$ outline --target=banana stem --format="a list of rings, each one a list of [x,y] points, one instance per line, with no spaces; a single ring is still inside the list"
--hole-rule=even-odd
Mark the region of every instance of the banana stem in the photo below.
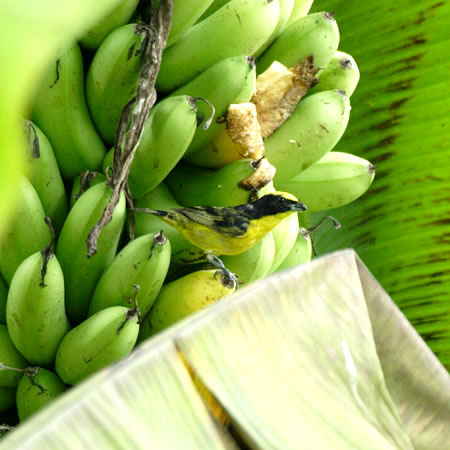
[[[97,242],[103,228],[111,221],[114,210],[119,201],[122,190],[126,190],[129,171],[143,132],[144,124],[152,107],[156,100],[155,84],[171,24],[173,7],[173,0],[161,0],[158,8],[152,16],[147,32],[148,33],[136,96],[123,110],[116,136],[111,182],[112,192],[110,199],[100,219],[91,230],[86,241],[87,247],[87,257],[89,258],[97,252]]]

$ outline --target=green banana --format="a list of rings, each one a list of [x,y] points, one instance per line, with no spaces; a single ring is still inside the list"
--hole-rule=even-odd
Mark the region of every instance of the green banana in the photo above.
[[[265,155],[270,163],[276,167],[277,171],[273,182],[278,187],[280,183],[293,178],[333,149],[345,131],[348,122],[351,109],[349,99],[342,91],[334,91],[326,91],[317,93],[301,100],[294,110],[291,116],[270,136],[265,140]]]
[[[18,383],[17,390],[15,397],[15,401],[20,422],[22,422],[36,412],[50,403],[59,396],[66,390],[66,386],[54,372],[39,367],[30,374],[25,373]]]
[[[98,48],[107,35],[117,28],[126,24],[132,16],[140,0],[121,0],[117,7],[93,27],[85,30],[82,37],[79,41],[80,45],[84,48],[92,51],[98,49]]]
[[[130,301],[133,297],[133,285],[139,286],[139,290],[136,296],[137,303],[142,315],[146,314],[153,304],[164,282],[169,267],[171,250],[169,242],[162,232],[144,235],[131,241],[119,252],[110,266],[105,270],[96,287],[89,308],[89,316],[101,310],[111,306],[130,306]]]
[[[23,371],[29,364],[20,352],[15,347],[9,335],[6,325],[0,324],[0,388],[13,388],[15,389],[22,375]],[[19,369],[17,370],[11,370],[8,368]]]
[[[202,21],[211,15],[226,4],[230,2],[230,0],[214,0],[211,4],[200,17],[197,22],[197,23]]]
[[[288,26],[299,19],[306,16],[308,13],[312,5],[314,0],[294,0],[294,5],[290,15],[286,26]]]
[[[353,57],[347,53],[340,51],[336,51],[336,53],[325,68],[318,76],[321,81],[309,92],[312,93],[335,89],[344,91],[349,98],[353,94],[359,81],[360,75],[358,67]]]
[[[306,170],[290,180],[277,183],[278,189],[286,190],[299,198],[307,205],[309,213],[338,208],[355,200],[366,192],[370,186],[375,176],[375,167],[369,161],[351,154],[339,152],[330,152]]]
[[[271,267],[268,273],[272,273],[276,271],[280,265],[285,259],[294,245],[299,231],[299,223],[298,214],[293,214],[280,222],[272,231],[275,248],[275,253]]]
[[[203,72],[191,81],[173,92],[170,96],[187,95],[194,97],[200,97],[206,99],[214,106],[215,110],[214,117],[207,130],[198,128],[185,154],[185,158],[211,141],[225,125],[216,122],[216,120],[224,115],[227,111],[229,105],[235,103],[240,103],[249,101],[255,90],[256,82],[255,59],[241,55],[225,58],[209,67]],[[205,104],[198,104],[198,116],[210,117],[210,108]]]
[[[100,311],[87,319],[66,334],[59,346],[55,362],[55,371],[64,383],[74,385],[99,370],[127,356],[135,345],[139,330],[138,316],[135,310],[131,310],[121,306],[113,306]]]
[[[157,333],[191,314],[212,304],[226,296],[230,295],[236,290],[225,287],[222,283],[220,276],[216,276],[216,270],[202,270],[194,272],[165,285],[161,290],[152,308],[144,318],[142,322],[138,340],[140,342]]]
[[[63,226],[57,245],[56,254],[64,275],[66,310],[69,319],[72,324],[79,323],[86,318],[90,301],[96,285],[102,273],[114,259],[120,236],[126,217],[126,202],[123,192],[112,216],[112,220],[105,226],[98,240],[98,251],[91,258],[87,257],[86,239],[94,225],[99,221],[111,195],[112,189],[104,182],[91,187],[79,198],[70,212]]]
[[[279,36],[286,26],[292,11],[295,1],[296,0],[279,0],[280,7],[280,11],[279,18],[277,24],[272,33],[264,44],[254,55],[256,58],[264,52],[275,39]]]
[[[274,260],[275,252],[275,244],[272,229],[272,232],[268,233],[265,237],[248,250],[238,255],[230,256],[225,255],[220,258],[229,271],[237,275],[240,285],[244,285],[256,280],[264,278],[269,273]]]
[[[68,211],[67,199],[64,184],[54,154],[53,149],[48,139],[40,129],[36,125],[29,121],[25,121],[26,136],[27,142],[27,163],[29,166],[29,179],[36,191],[40,199],[46,215],[51,218],[52,225],[56,234],[58,234],[67,215]]]
[[[75,203],[84,192],[92,186],[102,183],[106,181],[106,176],[100,172],[96,172],[86,171],[81,174],[74,179],[71,192],[70,199],[70,209],[72,209]],[[105,161],[109,153],[105,157]]]
[[[107,36],[98,49],[89,67],[86,78],[86,98],[92,118],[100,135],[105,142],[112,145],[114,142],[116,131],[122,111],[127,104],[135,95],[142,63],[142,50],[144,39],[150,33],[144,25],[128,24],[116,29]]]
[[[177,42],[164,51],[156,86],[159,92],[169,92],[191,80],[213,64],[226,57],[240,55],[253,55],[265,43],[277,24],[279,15],[279,0],[232,0],[207,18],[191,27]]]
[[[32,119],[49,139],[52,145],[59,168],[63,177],[71,179],[86,169],[99,170],[106,151],[105,147],[97,133],[88,111],[84,91],[84,81],[83,62],[80,48],[75,42],[61,49],[47,69],[32,112]]]
[[[238,186],[238,182],[250,176],[254,171],[250,165],[251,160],[243,159],[231,163],[220,169],[215,170],[196,167],[181,163],[169,174],[165,181],[171,193],[180,204],[184,206],[234,206],[246,203],[249,201],[250,192]],[[259,192],[263,195],[273,189],[272,184],[270,183]]]
[[[312,257],[312,243],[308,233],[304,233],[305,229],[301,228],[299,233],[293,246],[290,251],[286,257],[277,268],[274,272],[279,272],[296,266],[305,263],[310,262]]]
[[[0,276],[0,323],[2,324],[6,324],[6,306],[8,291],[8,286],[1,275]]]
[[[213,2],[213,0],[191,0],[188,2],[185,0],[175,0],[174,2],[171,26],[167,41],[166,47],[170,46],[180,39],[197,21]]]
[[[171,265],[174,263],[181,263],[183,259],[188,259],[193,258],[201,253],[198,248],[185,239],[181,233],[173,227],[161,220],[157,217],[149,214],[137,214],[134,216],[135,222],[135,236],[141,236],[156,232],[161,231],[168,237],[171,249]],[[182,206],[177,202],[169,191],[165,183],[162,183],[153,190],[140,199],[136,201],[134,206],[137,208],[147,208],[159,210],[168,210],[172,208],[181,208]]]
[[[321,12],[308,15],[294,22],[286,28],[283,31],[267,50],[262,54],[258,60],[256,69],[258,74],[263,72],[271,65],[273,61],[278,61],[287,67],[291,67],[308,57],[312,55],[314,59],[314,66],[317,68],[324,68],[332,58],[338,47],[340,35],[338,27],[335,20],[332,15],[326,12]]]
[[[3,412],[15,406],[16,402],[16,387],[6,387],[0,386],[0,412]]]
[[[48,367],[53,363],[59,343],[70,328],[65,312],[64,295],[64,283],[63,274],[59,262],[48,247],[44,250],[33,254],[24,260],[17,269],[13,277],[8,294],[6,314],[8,332],[15,346],[25,357],[30,363],[41,366]]]
[[[4,236],[0,244],[0,272],[6,282],[10,284],[14,273],[22,261],[32,254],[43,248],[51,241],[52,237],[50,230],[45,221],[45,213],[41,202],[36,191],[30,182],[25,177],[21,177],[18,181],[19,185],[19,197],[16,204],[15,218],[11,221],[9,231]]]
[[[197,127],[197,99],[184,95],[167,98],[158,103],[151,111],[146,121],[143,134],[135,154],[129,173],[128,182],[133,198],[139,198],[149,192],[162,182],[183,156],[192,140]]]

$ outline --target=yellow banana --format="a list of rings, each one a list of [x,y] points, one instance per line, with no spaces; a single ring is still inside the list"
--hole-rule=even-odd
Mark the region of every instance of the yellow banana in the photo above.
[[[220,276],[215,276],[216,270],[202,270],[187,275],[163,286],[151,310],[145,317],[141,325],[141,330],[139,334],[138,342],[150,337],[191,314],[214,303],[222,298],[232,294],[236,288],[231,289],[223,285]]]

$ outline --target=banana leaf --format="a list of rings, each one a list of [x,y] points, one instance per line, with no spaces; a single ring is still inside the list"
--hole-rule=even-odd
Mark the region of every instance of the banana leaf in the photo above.
[[[0,7],[0,59],[1,63],[0,80],[0,239],[14,211],[14,205],[17,195],[18,176],[23,170],[24,145],[21,140],[20,119],[28,115],[31,102],[41,73],[60,45],[78,37],[85,28],[93,25],[112,10],[120,0],[100,0],[93,2],[89,0],[70,0],[66,1],[46,0],[35,1],[25,0],[16,1],[2,1]]]
[[[353,250],[345,250],[319,258],[312,262],[257,282],[142,343],[127,359],[106,369],[74,388],[0,440],[0,449],[122,448],[195,449],[238,448],[243,445],[259,449],[355,449],[449,449],[450,438],[450,376],[361,261]],[[193,381],[193,373],[223,410],[231,426],[225,427],[214,419]]]
[[[423,0],[419,2],[404,1],[362,2],[355,0],[315,0],[314,10],[336,11],[336,18],[341,34],[340,49],[353,55],[358,64],[361,74],[360,83],[351,99],[352,111],[348,128],[335,150],[349,152],[368,159],[377,166],[375,179],[369,192],[357,201],[345,207],[322,213],[331,214],[342,223],[342,231],[338,234],[322,227],[315,237],[315,247],[319,254],[352,246],[365,262],[371,271],[445,366],[450,369],[450,87],[450,67],[447,60],[450,49],[450,34],[447,27],[450,14],[450,1]],[[318,216],[309,219],[317,223]]]

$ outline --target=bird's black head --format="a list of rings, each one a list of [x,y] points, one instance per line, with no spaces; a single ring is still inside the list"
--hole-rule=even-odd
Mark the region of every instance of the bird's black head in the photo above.
[[[298,201],[290,194],[279,192],[273,192],[275,193],[268,194],[248,204],[242,206],[247,206],[248,211],[252,216],[252,218],[257,219],[263,217],[291,211],[301,212],[306,210],[307,208],[302,202]]]

